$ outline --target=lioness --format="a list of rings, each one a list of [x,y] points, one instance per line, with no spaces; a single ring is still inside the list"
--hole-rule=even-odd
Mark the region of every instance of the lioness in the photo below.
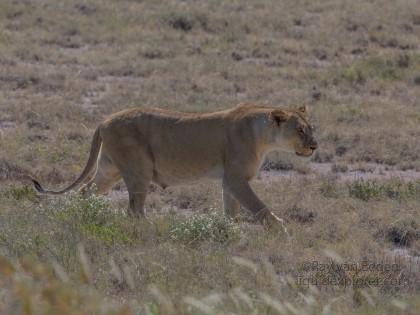
[[[231,109],[209,113],[187,113],[157,109],[130,109],[114,114],[101,123],[94,133],[88,162],[81,174],[71,185],[60,191],[44,190],[36,180],[32,180],[38,192],[49,194],[62,194],[83,185],[82,190],[88,189],[95,184],[98,193],[106,193],[118,181],[122,178],[127,186],[129,197],[129,212],[134,215],[141,216],[145,215],[144,204],[149,183],[152,181],[164,188],[168,186],[189,182],[204,177],[222,179],[224,211],[229,217],[236,217],[239,213],[240,205],[252,212],[257,219],[270,224],[281,220],[270,211],[251,189],[249,182],[256,174],[267,153],[273,150],[280,150],[293,152],[300,156],[310,156],[318,146],[313,136],[312,129],[307,120],[307,107],[301,107],[294,110],[248,104],[240,104]]]

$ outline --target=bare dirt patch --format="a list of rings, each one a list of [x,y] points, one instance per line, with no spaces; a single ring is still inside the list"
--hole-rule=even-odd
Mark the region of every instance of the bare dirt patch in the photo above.
[[[16,127],[16,122],[13,121],[3,120],[1,121],[0,122],[0,130],[4,130],[14,128]]]
[[[310,172],[306,174],[293,170],[264,170],[260,172],[259,180],[266,181],[271,181],[275,180],[279,177],[285,177],[289,178],[298,177],[309,177],[313,178],[319,176],[326,177],[324,176],[336,178],[341,181],[366,180],[388,180],[393,178],[400,179],[405,181],[418,180],[420,179],[420,172],[415,170],[403,170],[389,169],[383,165],[374,163],[364,164],[363,169],[361,169],[359,165],[347,165],[347,171],[335,172],[333,163],[309,163]]]
[[[7,132],[14,129],[17,125],[15,121],[7,120],[0,120],[0,138]]]

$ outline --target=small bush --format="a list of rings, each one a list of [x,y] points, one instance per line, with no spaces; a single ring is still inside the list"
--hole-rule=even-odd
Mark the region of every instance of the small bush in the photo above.
[[[65,223],[78,230],[83,234],[109,243],[113,243],[117,241],[124,242],[131,242],[124,227],[124,218],[122,214],[109,207],[108,203],[103,197],[92,195],[85,197],[80,196],[80,194],[72,192],[61,198],[54,199],[44,210],[50,213],[54,219]]]
[[[183,13],[173,13],[167,17],[167,22],[172,28],[186,32],[191,31],[194,25],[194,20],[190,15]]]
[[[6,198],[10,198],[19,201],[25,200],[36,201],[38,198],[35,192],[31,187],[27,186],[19,186],[11,185],[7,190],[3,192],[3,194]]]
[[[375,181],[370,181],[358,180],[353,182],[348,185],[349,191],[349,195],[352,197],[360,199],[364,201],[368,201],[372,199],[379,199],[383,192],[383,186]]]
[[[420,180],[418,180],[414,182],[409,182],[405,185],[406,189],[406,194],[410,197],[415,197],[420,198]]]
[[[337,183],[332,181],[326,181],[324,182],[323,182],[320,188],[320,192],[324,198],[337,198],[339,197],[339,193],[337,189]]]
[[[420,239],[420,227],[415,220],[403,220],[395,223],[391,226],[385,231],[386,239],[391,242],[398,246],[409,246],[416,240]]]
[[[350,196],[366,201],[373,199],[378,199],[381,197],[386,197],[397,200],[411,199],[420,198],[420,181],[410,182],[394,181],[382,183],[374,181],[369,181],[359,180],[348,184]]]
[[[396,182],[387,183],[383,185],[384,187],[384,191],[386,196],[392,199],[402,200],[403,199],[412,199],[419,198],[420,196],[420,181],[410,182],[405,183],[400,181],[394,181]]]
[[[294,168],[294,166],[292,162],[281,160],[271,160],[267,159],[263,164],[261,168],[263,170],[282,170],[286,171],[293,170]]]
[[[286,211],[287,216],[292,220],[299,223],[310,223],[314,222],[315,218],[317,217],[317,213],[311,210],[310,210],[296,206],[293,206]]]
[[[369,58],[356,62],[343,70],[342,77],[349,82],[359,84],[364,84],[368,80],[380,80],[387,81],[400,80],[403,76],[403,72],[402,68],[408,68],[410,59],[399,56],[374,56]]]
[[[163,15],[163,22],[171,27],[176,30],[185,32],[189,32],[195,29],[200,28],[205,31],[213,31],[214,27],[213,23],[208,19],[207,12],[193,11],[191,12],[178,11],[174,12],[171,12]]]
[[[345,69],[342,74],[343,78],[352,83],[363,84],[366,82],[366,77],[362,70],[357,67],[354,65],[352,65]]]
[[[240,227],[230,219],[213,210],[212,212],[205,214],[196,214],[184,220],[174,222],[171,227],[170,232],[170,238],[175,241],[179,241],[189,245],[198,243],[204,241],[209,241],[219,243],[226,243],[238,239],[240,234]]]

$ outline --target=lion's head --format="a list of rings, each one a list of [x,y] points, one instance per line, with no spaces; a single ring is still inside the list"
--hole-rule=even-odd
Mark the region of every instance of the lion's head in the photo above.
[[[295,110],[283,110],[279,109],[273,110],[270,114],[270,119],[273,123],[275,130],[275,143],[278,148],[286,151],[293,152],[300,156],[311,156],[318,146],[316,140],[314,139],[312,126],[308,123],[307,116],[308,110],[307,106],[302,106]]]

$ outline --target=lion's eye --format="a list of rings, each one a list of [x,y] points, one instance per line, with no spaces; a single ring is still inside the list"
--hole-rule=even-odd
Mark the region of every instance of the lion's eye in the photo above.
[[[304,131],[303,127],[298,127],[298,132],[302,134],[304,133]]]

